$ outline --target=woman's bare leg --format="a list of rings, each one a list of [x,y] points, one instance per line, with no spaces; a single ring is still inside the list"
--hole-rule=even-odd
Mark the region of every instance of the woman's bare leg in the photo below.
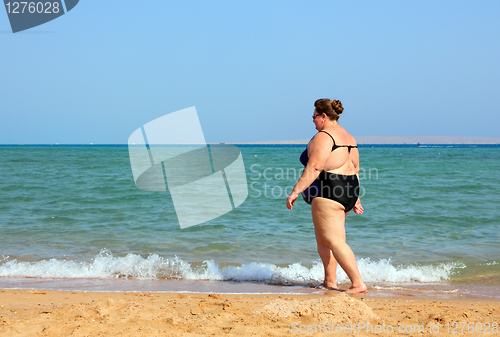
[[[321,259],[323,263],[325,276],[324,278],[323,285],[324,287],[333,288],[337,288],[336,278],[337,262],[333,255],[333,254],[329,247],[324,244],[321,240],[318,240],[318,236],[316,234],[317,244],[317,249]]]
[[[322,244],[330,249],[334,257],[348,276],[353,285],[345,292],[352,293],[364,292],[367,288],[363,281],[359,272],[354,254],[346,242],[345,231],[345,215],[344,208],[340,203],[327,199],[318,197],[313,199],[312,205],[312,213],[316,236]]]
[[[317,235],[316,235],[317,245],[317,249],[321,259],[323,263],[325,276],[322,285],[329,288],[337,288],[336,276],[337,266],[337,261],[334,257],[332,252],[329,247],[324,244],[321,240],[319,240]],[[345,213],[346,218],[349,212]],[[316,234],[316,229],[314,233]]]

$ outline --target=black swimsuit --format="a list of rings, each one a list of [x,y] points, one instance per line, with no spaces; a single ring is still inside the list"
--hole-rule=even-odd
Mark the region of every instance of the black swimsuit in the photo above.
[[[310,187],[301,193],[306,203],[310,204],[315,197],[320,197],[327,198],[340,203],[345,207],[345,212],[349,212],[354,207],[359,195],[359,181],[357,175],[341,175],[324,171],[323,170]],[[332,136],[327,131],[319,131],[326,133],[332,138],[333,142],[332,152],[336,149],[342,147],[347,147],[350,154],[351,148],[357,148],[357,146],[347,145],[336,145]],[[308,163],[308,159],[307,147],[300,157],[301,162],[305,167]]]

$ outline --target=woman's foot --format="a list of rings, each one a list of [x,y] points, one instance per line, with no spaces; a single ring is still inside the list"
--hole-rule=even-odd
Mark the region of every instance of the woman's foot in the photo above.
[[[315,287],[317,289],[327,290],[334,291],[344,292],[345,290],[334,287],[325,287],[324,285],[320,285]]]
[[[328,283],[324,282],[319,286],[315,288],[321,289],[337,291],[339,291],[343,292],[344,290],[338,288],[336,283],[326,284]]]
[[[322,286],[326,288],[330,288],[337,289],[337,285],[336,282],[331,283],[327,283],[325,280],[322,284]]]
[[[353,294],[357,293],[361,293],[366,292],[367,288],[366,284],[363,283],[359,285],[353,285],[348,289],[344,292]]]

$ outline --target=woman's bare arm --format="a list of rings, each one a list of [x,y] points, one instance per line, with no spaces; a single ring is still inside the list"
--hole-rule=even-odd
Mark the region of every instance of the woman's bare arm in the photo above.
[[[331,137],[324,133],[317,133],[308,146],[308,154],[309,158],[308,163],[301,176],[296,183],[292,192],[288,198],[286,203],[288,208],[292,209],[293,205],[299,194],[308,188],[317,178],[322,170],[323,170],[331,152],[330,150],[332,143]]]

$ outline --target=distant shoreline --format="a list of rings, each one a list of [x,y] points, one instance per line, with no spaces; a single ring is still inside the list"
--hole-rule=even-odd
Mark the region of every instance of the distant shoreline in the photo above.
[[[471,137],[449,136],[409,136],[405,137],[401,136],[354,136],[358,144],[368,144],[372,145],[377,144],[391,144],[395,145],[402,144],[471,144],[500,144],[500,137]],[[249,142],[210,142],[207,144],[222,144],[245,145],[285,145],[289,144],[294,145],[307,144],[311,139],[296,139],[294,140],[276,140]],[[39,144],[20,143],[16,144],[0,144],[0,146],[14,146],[18,145],[31,146],[128,146],[128,144],[108,144],[102,143],[70,144],[57,143],[55,144]],[[184,144],[187,145],[204,145],[202,144]]]
[[[398,136],[354,136],[358,144],[437,144],[500,144],[500,137],[466,137],[444,136],[410,136],[406,137]],[[254,145],[263,144],[307,144],[310,139],[299,139],[295,140],[285,140],[265,141],[241,143],[239,144],[256,144]]]

